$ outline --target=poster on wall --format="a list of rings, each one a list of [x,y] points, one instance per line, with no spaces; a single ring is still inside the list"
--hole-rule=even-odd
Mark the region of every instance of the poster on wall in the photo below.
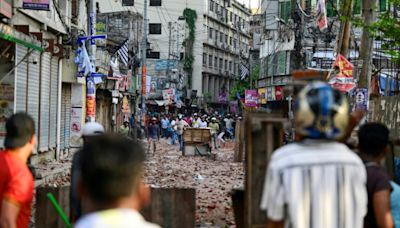
[[[175,89],[166,89],[168,90],[163,90],[163,99],[166,103],[167,104],[173,104],[171,103],[175,102]]]
[[[258,91],[256,90],[245,90],[245,105],[248,107],[257,107],[258,103]]]
[[[93,77],[87,77],[87,82],[86,105],[86,117],[90,119],[94,119],[96,115],[96,105],[95,90],[96,92],[95,84],[93,80]]]
[[[23,0],[22,8],[24,9],[37,10],[50,10],[49,4],[50,6],[50,0]]]
[[[0,85],[0,137],[4,137],[6,134],[5,124],[7,119],[13,114],[14,100],[14,87],[10,85]],[[1,144],[0,147],[2,146]]]
[[[320,30],[321,31],[322,31],[328,27],[327,18],[327,12],[325,2],[325,0],[318,0],[318,2],[316,6],[317,8],[317,16],[316,20],[317,26]]]
[[[355,96],[356,100],[355,105],[355,110],[358,111],[367,111],[368,109],[368,89],[366,88],[357,88],[355,92]]]
[[[262,104],[267,104],[266,95],[266,88],[260,88],[258,89],[259,99],[259,103]]]
[[[80,107],[73,107],[75,108],[71,108],[71,119],[70,130],[71,134],[70,139],[70,146],[73,147],[80,147],[81,145],[81,141],[82,121],[82,108]]]

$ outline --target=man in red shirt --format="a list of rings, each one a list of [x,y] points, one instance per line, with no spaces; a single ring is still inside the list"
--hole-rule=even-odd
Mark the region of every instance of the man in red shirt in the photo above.
[[[26,163],[36,145],[35,129],[33,119],[28,115],[23,113],[19,113],[12,116],[7,120],[6,127],[7,134],[4,143],[6,150],[1,152],[0,153],[0,195],[1,199],[0,216],[0,227],[15,228],[27,228],[29,224],[29,219],[31,212],[31,206],[33,197],[34,183],[33,177]]]

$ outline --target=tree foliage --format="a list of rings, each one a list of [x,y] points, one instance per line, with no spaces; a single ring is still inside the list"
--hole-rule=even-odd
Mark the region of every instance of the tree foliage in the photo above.
[[[376,22],[371,25],[368,29],[370,33],[375,39],[379,41],[383,41],[382,49],[391,56],[398,61],[400,61],[400,52],[399,54],[400,46],[400,21],[397,15],[397,13],[391,10],[389,10],[380,13],[379,18]],[[389,0],[389,4],[395,9],[400,9],[400,0]]]
[[[231,89],[229,99],[232,100],[236,100],[238,99],[236,94],[239,92],[241,98],[245,96],[245,90],[250,88],[250,86],[249,82],[244,80],[239,80],[241,81],[237,81],[233,88]]]

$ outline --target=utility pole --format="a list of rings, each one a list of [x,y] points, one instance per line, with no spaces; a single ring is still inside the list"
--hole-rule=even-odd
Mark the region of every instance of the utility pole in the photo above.
[[[143,36],[141,52],[142,58],[142,62],[141,67],[142,67],[141,71],[142,77],[141,90],[141,100],[142,106],[141,104],[142,112],[142,118],[146,117],[145,116],[145,112],[144,114],[146,107],[145,101],[146,91],[146,86],[147,68],[146,64],[147,58],[146,60],[147,46],[148,27],[147,18],[147,7],[148,1],[144,0],[144,4],[143,23]],[[144,123],[144,121],[141,122]]]
[[[169,44],[168,48],[169,46],[168,53],[168,60],[170,60],[171,53],[171,49],[172,41],[171,43],[172,35],[172,22],[168,22],[169,33],[169,37],[168,44],[169,42],[168,46]],[[169,69],[169,64],[168,66],[168,71]]]
[[[336,52],[348,58],[349,48],[350,39],[351,23],[350,19],[352,15],[353,7],[353,0],[345,0],[343,5],[342,16],[344,16],[344,21],[341,22],[340,31],[338,37],[337,48]],[[373,0],[362,0],[365,2],[371,1]]]
[[[290,52],[290,69],[293,70],[297,70],[304,69],[304,55],[302,42],[303,38],[303,16],[300,16],[297,3],[297,0],[291,0],[291,18],[292,18],[295,25],[294,31],[295,37],[295,39],[294,50]]]
[[[96,35],[96,21],[95,0],[88,0],[88,27],[89,31],[88,33],[90,37],[89,42],[89,46],[88,53],[90,57],[91,66],[93,70],[96,66],[96,44],[94,39],[91,38],[95,35]],[[92,70],[91,70],[89,75],[86,76],[86,116],[88,122],[96,122],[96,94],[95,81],[92,75]]]
[[[177,38],[176,39],[177,43],[176,46],[177,44],[176,51],[176,66],[178,69],[179,58],[180,60],[179,44],[180,40],[179,42],[180,39],[179,38],[180,33],[179,35],[179,30],[180,28],[178,20],[176,23],[176,34]]]
[[[361,39],[360,57],[363,61],[361,72],[359,78],[358,87],[363,88],[370,88],[371,75],[372,71],[371,67],[371,63],[373,48],[373,36],[369,33],[368,28],[364,28]],[[365,26],[367,27],[371,25],[372,23],[376,21],[376,14],[375,9],[377,5],[377,0],[363,0],[362,4],[363,6],[363,12],[362,10]]]

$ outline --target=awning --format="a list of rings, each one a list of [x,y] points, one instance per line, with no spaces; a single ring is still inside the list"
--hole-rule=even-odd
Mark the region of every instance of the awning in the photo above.
[[[8,41],[23,45],[24,46],[28,48],[32,48],[33,49],[41,52],[44,50],[41,46],[41,44],[39,41],[35,40],[28,36],[18,31],[12,27],[5,24],[0,24],[0,38],[4,39]]]

